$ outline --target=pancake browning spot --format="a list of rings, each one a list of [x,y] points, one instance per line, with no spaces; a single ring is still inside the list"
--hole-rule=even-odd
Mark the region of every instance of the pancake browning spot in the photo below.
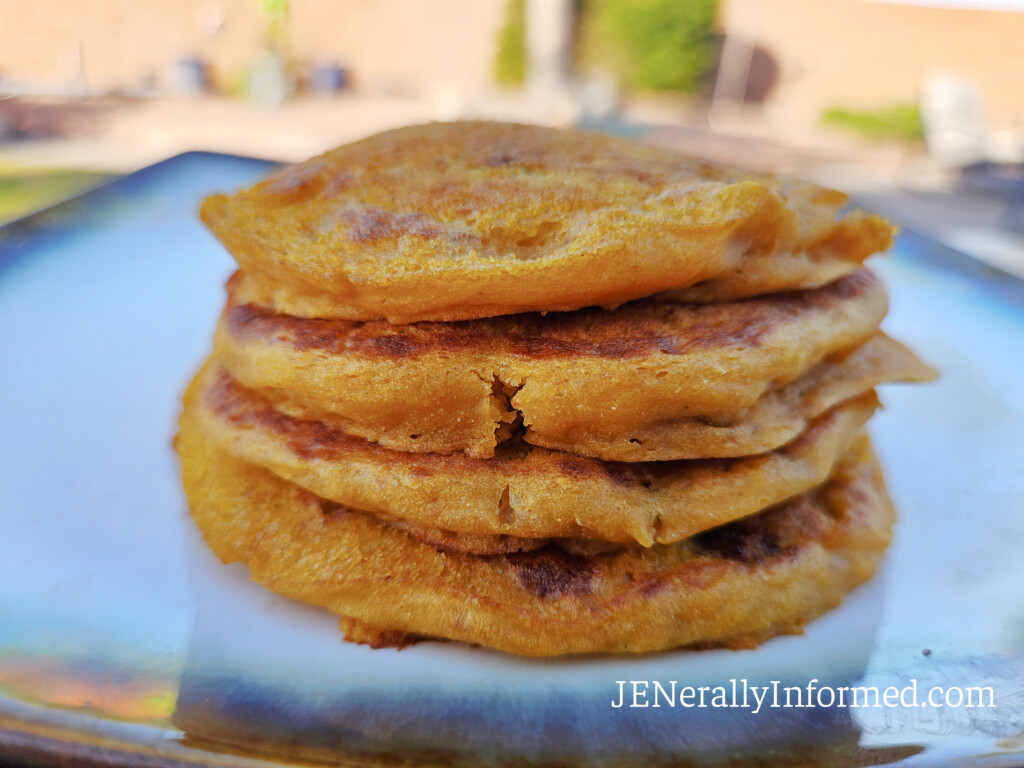
[[[305,164],[294,166],[289,166],[277,172],[260,186],[261,193],[271,200],[284,204],[293,204],[310,198],[323,189],[324,184],[322,174],[327,164],[323,161],[312,161]]]
[[[363,441],[321,422],[294,419],[264,403],[248,401],[246,391],[224,371],[220,370],[205,396],[205,402],[210,409],[233,425],[244,427],[263,426],[283,440],[296,455],[306,460],[331,456],[362,445]]]
[[[769,531],[760,526],[741,526],[733,524],[698,535],[693,542],[699,552],[712,555],[727,560],[731,560],[750,565],[760,565],[770,558],[784,554]]]
[[[406,213],[400,214],[374,207],[362,211],[345,209],[338,214],[338,221],[345,225],[347,237],[355,243],[364,244],[407,236],[426,238],[436,238],[441,234],[440,230],[421,213]]]
[[[591,559],[568,553],[560,549],[551,547],[536,551],[504,556],[521,585],[539,598],[552,599],[571,596],[585,596],[591,594],[591,587],[595,572],[595,566]]]
[[[532,314],[445,323],[423,322],[397,327],[381,321],[353,321],[298,318],[246,303],[229,303],[224,323],[236,338],[278,338],[296,349],[396,358],[428,354],[475,351],[482,355],[509,355],[535,361],[574,357],[614,360],[637,358],[657,353],[675,356],[717,348],[748,348],[758,346],[766,336],[789,324],[797,325],[802,317],[848,303],[878,288],[878,280],[864,269],[822,288],[740,300],[724,305],[704,305],[644,299],[612,311],[592,308],[570,313]],[[228,290],[236,287],[234,276]]]

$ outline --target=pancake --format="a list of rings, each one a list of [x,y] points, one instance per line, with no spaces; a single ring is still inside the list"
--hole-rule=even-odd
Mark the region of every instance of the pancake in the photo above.
[[[831,355],[857,347],[875,334],[888,306],[883,286],[869,271],[863,270],[822,288],[718,304],[701,305],[647,300],[628,304],[615,311],[590,310],[561,314],[513,316],[456,323],[421,323],[399,327],[387,323],[303,319],[282,315],[253,302],[245,279],[238,274],[229,281],[229,301],[215,335],[215,355],[239,381],[273,399],[282,411],[302,418],[326,421],[396,450],[447,453],[461,450],[486,458],[521,419],[529,442],[602,458],[644,460],[741,455],[772,449],[799,433],[806,421],[845,397],[866,391],[877,381],[927,375],[909,352],[889,343],[884,354],[867,355],[874,364],[851,371],[846,385],[827,372],[818,373],[838,395],[818,397],[817,408],[802,408],[798,396],[781,396],[750,411],[765,394],[786,386]],[[799,391],[814,391],[813,380]]]
[[[568,537],[638,544],[669,543],[756,512],[821,484],[878,404],[873,392],[848,402],[819,417],[797,440],[774,452],[741,459],[636,463],[606,462],[515,442],[505,445],[493,459],[480,459],[464,455],[414,454],[391,450],[355,437],[322,422],[300,420],[279,412],[270,402],[238,384],[213,362],[202,369],[186,395],[185,407],[213,445],[238,458],[257,465],[334,503],[460,534],[481,535],[497,534],[528,538]]]
[[[869,255],[886,250],[892,242],[892,227],[876,217],[854,212],[843,219],[822,239],[806,250],[771,259],[747,259],[739,268],[680,290],[659,293],[662,299],[689,302],[712,302],[730,300],[780,292],[820,287],[858,270],[863,265],[864,257],[850,258],[853,253]]]
[[[626,432],[609,430],[602,424],[585,425],[555,437],[526,430],[525,439],[536,445],[616,461],[659,461],[675,459],[743,457],[774,450],[793,440],[806,429],[810,421],[839,404],[861,396],[881,384],[895,382],[927,382],[935,379],[936,371],[922,362],[907,347],[880,332],[855,350],[834,354],[785,387],[766,393],[739,417],[714,420],[704,418],[668,420],[638,426]]]
[[[480,555],[490,555],[532,551],[549,546],[553,546],[571,554],[589,556],[619,551],[626,547],[641,545],[602,541],[595,539],[560,537],[532,538],[502,534],[466,534],[413,522],[380,512],[374,512],[374,517],[388,526],[402,531],[410,536],[439,550]],[[325,504],[341,509],[342,505],[323,499]]]
[[[366,514],[337,507],[263,469],[234,458],[214,447],[205,437],[192,409],[184,410],[177,442],[190,509],[209,546],[225,562],[241,561],[249,567],[254,580],[280,594],[319,605],[356,622],[351,628],[370,627],[378,640],[386,630],[392,642],[418,636],[448,638],[533,657],[600,652],[635,653],[684,646],[750,647],[778,633],[798,632],[804,623],[837,605],[848,591],[870,577],[888,541],[893,514],[877,465],[866,440],[860,439],[825,486],[746,520],[676,544],[583,557],[554,548],[485,557],[441,551]]]
[[[202,202],[200,217],[246,272],[258,302],[294,316],[407,323],[423,320],[448,321],[534,311],[574,310],[586,306],[614,307],[632,299],[703,284],[691,294],[706,299],[735,298],[779,289],[816,286],[853,269],[890,242],[892,227],[879,217],[858,214],[838,219],[846,195],[810,184],[716,166],[671,151],[598,134],[501,123],[461,122],[399,128],[337,149],[281,171],[253,187],[230,195],[214,194]]]

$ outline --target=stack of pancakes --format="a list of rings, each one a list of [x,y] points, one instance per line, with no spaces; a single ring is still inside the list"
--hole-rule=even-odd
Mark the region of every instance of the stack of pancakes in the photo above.
[[[647,651],[683,646],[745,647],[800,628],[870,576],[889,540],[893,513],[863,426],[878,406],[873,387],[887,381],[927,381],[934,372],[878,328],[887,308],[885,289],[862,263],[890,243],[891,226],[874,216],[841,212],[845,196],[819,187],[707,165],[673,152],[597,135],[489,122],[416,126],[381,134],[279,172],[249,190],[207,198],[200,215],[238,262],[209,359],[187,391],[177,444],[192,515],[223,561],[243,561],[268,589],[334,610],[348,638],[380,647],[425,637],[455,639],[528,655]]]

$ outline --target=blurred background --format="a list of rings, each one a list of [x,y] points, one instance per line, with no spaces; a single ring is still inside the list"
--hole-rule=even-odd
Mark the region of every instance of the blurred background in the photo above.
[[[851,192],[858,202],[934,239],[1024,277],[1024,0],[88,0],[0,0],[0,221],[9,220],[83,189],[180,152],[198,149],[297,161],[344,142],[398,125],[434,120],[487,118],[590,127],[669,146],[714,160],[798,176]]]

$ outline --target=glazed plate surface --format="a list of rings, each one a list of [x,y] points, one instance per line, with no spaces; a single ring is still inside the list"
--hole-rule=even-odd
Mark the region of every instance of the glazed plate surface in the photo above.
[[[886,388],[871,430],[900,518],[882,573],[800,636],[778,637],[754,651],[675,652],[647,656],[538,661],[453,644],[425,643],[396,652],[345,644],[331,615],[278,597],[251,583],[243,566],[221,566],[203,544],[186,513],[171,442],[181,391],[206,352],[232,263],[194,216],[198,200],[209,191],[233,189],[266,173],[269,163],[194,152],[166,161],[0,230],[0,392],[4,405],[0,461],[0,759],[56,763],[69,756],[86,762],[134,765],[392,764],[629,765],[862,765],[1024,765],[1024,286],[909,232],[900,236],[890,258],[873,261],[890,290],[892,309],[884,328],[942,371],[937,384]],[[742,686],[805,686],[819,686],[917,687],[919,699],[934,686],[992,688],[995,706],[895,707],[743,707]],[[632,681],[649,681],[647,703],[654,684],[737,689],[736,707],[631,707]],[[624,680],[627,706],[616,707]]]

